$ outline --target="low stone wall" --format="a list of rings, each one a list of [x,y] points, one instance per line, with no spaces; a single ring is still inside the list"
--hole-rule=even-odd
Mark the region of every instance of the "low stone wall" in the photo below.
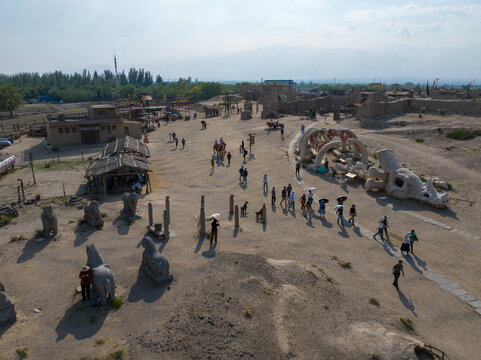
[[[416,99],[402,99],[390,102],[376,102],[366,101],[359,109],[357,113],[357,118],[361,120],[363,124],[369,127],[370,121],[364,119],[375,119],[384,116],[394,114],[399,114],[409,112],[421,112],[450,114],[473,115],[477,116],[481,115],[481,100],[465,100],[461,99],[453,100],[446,100],[426,98],[418,98]]]

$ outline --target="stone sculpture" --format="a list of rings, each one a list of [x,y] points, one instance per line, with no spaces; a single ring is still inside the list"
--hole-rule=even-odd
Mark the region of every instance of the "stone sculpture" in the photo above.
[[[99,205],[98,201],[93,200],[89,205],[85,205],[84,208],[84,221],[90,226],[95,227],[102,226],[104,223],[100,212]]]
[[[16,321],[16,314],[15,310],[14,305],[8,297],[5,291],[4,285],[0,282],[0,326],[3,326]]]
[[[173,280],[173,275],[169,273],[169,263],[167,259],[161,255],[159,251],[155,246],[151,238],[146,236],[142,241],[142,245],[144,249],[142,256],[142,261],[139,269],[151,278],[158,284],[162,284],[169,281]]]
[[[447,207],[449,200],[449,195],[446,193],[438,193],[434,187],[431,179],[427,179],[426,185],[422,182],[420,178],[410,170],[399,165],[391,150],[384,149],[377,152],[382,172],[372,166],[369,170],[370,177],[366,182],[364,187],[368,190],[373,190],[377,189],[386,191],[386,193],[399,199],[411,199],[431,206],[437,208],[442,208]]]
[[[320,167],[325,154],[330,150],[337,149],[344,151],[351,149],[354,158],[359,158],[362,164],[367,164],[368,160],[368,153],[366,147],[350,129],[327,129],[311,128],[301,138],[299,144],[299,152],[301,160],[305,161],[311,156],[310,151],[314,149],[317,153],[314,158],[313,164],[307,166],[315,170]]]
[[[43,227],[43,234],[44,238],[47,238],[51,236],[56,237],[58,234],[58,220],[56,215],[52,207],[53,206],[47,206],[43,208],[41,215],[41,219]]]
[[[109,264],[108,266],[96,248],[94,244],[86,245],[86,250],[88,259],[86,265],[92,269],[92,289],[101,297],[100,306],[106,306],[115,299],[115,281],[114,276],[110,269]]]
[[[134,193],[125,193],[123,194],[122,195],[122,199],[124,207],[122,211],[122,214],[129,217],[135,217],[136,215],[137,206],[138,200],[138,196]]]

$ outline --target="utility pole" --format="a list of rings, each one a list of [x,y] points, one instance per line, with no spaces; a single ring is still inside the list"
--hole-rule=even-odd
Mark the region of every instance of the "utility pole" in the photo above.
[[[29,159],[32,173],[34,185],[36,185],[36,181],[34,172],[33,163],[33,155],[30,151],[29,155]]]
[[[119,86],[118,73],[117,68],[117,64],[116,55],[114,51],[114,65],[115,71],[116,85],[117,89]]]

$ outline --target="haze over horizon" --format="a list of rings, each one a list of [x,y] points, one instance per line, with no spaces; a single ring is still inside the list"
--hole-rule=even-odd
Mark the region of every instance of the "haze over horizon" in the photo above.
[[[449,1],[400,1],[394,6],[379,0],[356,1],[340,0],[335,2],[329,1],[301,0],[294,2],[279,0],[228,2],[217,0],[199,2],[193,0],[165,1],[145,0],[132,6],[132,2],[121,0],[71,2],[63,0],[46,0],[41,3],[31,0],[20,1],[4,0],[0,6],[0,38],[2,45],[2,56],[0,60],[0,73],[65,71],[72,72],[87,69],[113,69],[113,53],[117,54],[119,69],[127,71],[131,67],[142,67],[169,80],[190,76],[201,80],[257,80],[269,78],[286,78],[311,80],[326,79],[358,79],[399,82],[439,78],[443,81],[468,81],[481,78],[481,69],[476,62],[481,56],[481,41],[477,35],[481,32],[481,4],[475,0]]]

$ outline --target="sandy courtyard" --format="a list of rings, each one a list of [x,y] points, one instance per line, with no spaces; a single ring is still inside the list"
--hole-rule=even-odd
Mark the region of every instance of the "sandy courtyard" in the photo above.
[[[24,138],[10,150],[18,156],[35,147],[43,161],[35,164],[37,185],[33,185],[30,168],[23,163],[15,173],[0,177],[0,204],[16,201],[18,177],[25,181],[27,200],[41,194],[39,204],[25,206],[11,224],[0,229],[0,278],[17,311],[17,323],[0,330],[0,359],[18,359],[15,348],[28,347],[29,359],[78,359],[113,358],[114,353],[130,359],[369,359],[376,354],[382,359],[417,359],[410,350],[413,338],[441,349],[453,359],[476,359],[480,354],[481,314],[427,275],[430,268],[477,299],[481,299],[479,219],[481,199],[481,137],[463,142],[445,138],[445,130],[465,124],[479,126],[479,118],[426,116],[421,124],[414,114],[388,119],[378,129],[363,129],[351,118],[338,123],[318,117],[318,123],[292,116],[281,119],[286,128],[284,138],[278,130],[268,130],[263,119],[241,121],[239,115],[207,119],[207,130],[201,130],[200,119],[163,125],[150,134],[153,194],[142,195],[137,208],[143,217],[129,226],[119,215],[122,205],[119,195],[100,199],[100,210],[106,214],[103,230],[77,227],[84,210],[64,206],[62,182],[68,196],[83,192],[84,172],[89,158],[100,150],[85,151],[83,163],[79,153],[60,153],[62,163],[55,165],[36,139]],[[329,177],[303,171],[297,179],[293,168],[295,144],[301,126],[351,128],[367,145],[370,154],[387,146],[416,173],[441,178],[452,185],[450,207],[439,211],[410,201],[395,200],[382,193],[367,193],[360,182],[352,182],[344,189]],[[160,222],[166,196],[171,196],[171,229],[177,236],[157,245],[169,261],[174,280],[167,286],[156,286],[138,272],[143,248],[138,246],[148,225],[147,204],[152,201],[155,219]],[[87,307],[76,292],[79,270],[86,261],[85,245],[94,243],[116,276],[116,293],[125,301],[118,311]],[[295,213],[280,206],[280,190],[291,182],[297,199],[310,187],[316,187],[315,204],[320,197],[330,198],[326,219],[303,217],[297,202]],[[415,255],[404,258],[405,277],[400,278],[400,292],[393,288],[391,270],[397,259],[403,233],[415,228],[420,240],[416,245]],[[60,237],[56,241],[37,243],[32,237],[40,225],[41,206],[52,204],[59,218]],[[205,195],[206,214],[220,213],[219,243],[212,247],[207,239],[199,239],[197,228],[201,195]],[[336,196],[347,194],[346,205],[357,204],[357,227],[339,228],[332,210]],[[233,157],[231,166],[217,158],[213,172],[210,165],[213,141],[222,137]],[[390,241],[384,244],[371,238],[379,217],[386,214],[391,218]],[[234,194],[236,206],[249,202],[247,217],[241,217],[239,232],[228,212],[230,194]],[[242,139],[246,141],[249,132],[256,133],[256,142],[245,164],[238,150]],[[168,140],[172,130],[187,141],[184,150]],[[267,205],[267,225],[255,221],[255,211]],[[243,164],[249,171],[247,186],[238,181],[238,169]],[[277,188],[277,205],[271,206],[271,187]],[[408,330],[399,318],[412,320],[414,330]],[[263,192],[262,177],[268,175],[269,192]],[[28,240],[11,241],[11,237],[24,234]]]

